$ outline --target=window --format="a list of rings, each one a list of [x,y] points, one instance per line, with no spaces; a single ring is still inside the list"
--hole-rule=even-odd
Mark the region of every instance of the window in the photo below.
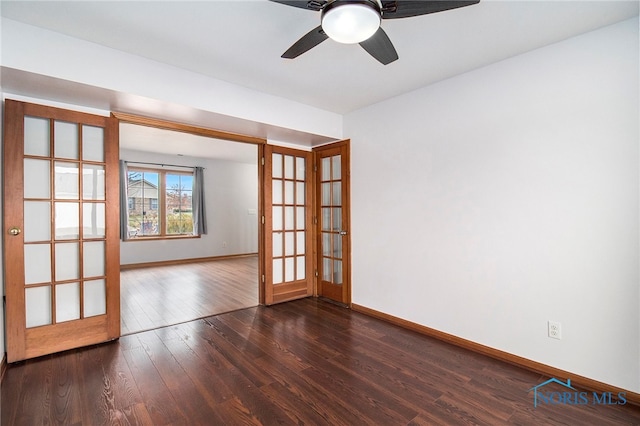
[[[193,234],[193,209],[192,204],[193,182],[193,175],[175,174],[166,174],[166,190],[165,194],[166,204],[166,230],[168,235],[183,234]]]
[[[188,173],[172,171],[129,168],[127,172],[128,215],[129,215],[128,230],[129,238],[155,237],[159,238],[168,237],[193,236],[193,215],[192,211],[193,173]]]

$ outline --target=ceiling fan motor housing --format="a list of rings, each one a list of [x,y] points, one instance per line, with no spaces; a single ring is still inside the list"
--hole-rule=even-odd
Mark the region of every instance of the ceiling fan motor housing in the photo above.
[[[329,37],[338,42],[348,44],[359,43],[371,37],[377,31],[380,26],[381,20],[381,10],[379,2],[375,0],[336,0],[325,5],[322,11],[321,17],[322,27],[324,31]]]

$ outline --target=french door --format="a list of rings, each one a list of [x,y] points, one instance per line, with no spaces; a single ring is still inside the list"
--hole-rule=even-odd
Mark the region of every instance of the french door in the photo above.
[[[5,104],[4,167],[4,200],[6,317],[7,361],[12,362],[114,339],[120,336],[119,241],[118,148],[117,119],[8,100]]]
[[[312,199],[313,195],[312,174],[312,153],[310,152],[267,145],[265,149],[265,165],[264,169],[265,203],[265,264],[264,268],[265,300],[266,305],[307,297],[313,294],[314,275],[313,270],[313,248]]]
[[[317,246],[318,281],[317,288],[318,296],[324,297],[346,305],[351,304],[350,267],[350,191],[349,168],[349,141],[346,140],[315,149],[316,188]]]

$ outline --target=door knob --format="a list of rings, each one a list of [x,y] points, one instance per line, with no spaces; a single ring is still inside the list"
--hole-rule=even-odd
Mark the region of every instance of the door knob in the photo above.
[[[9,234],[13,236],[16,236],[20,234],[21,233],[21,229],[18,227],[11,227],[8,231]]]
[[[347,231],[340,231],[340,233],[338,233],[342,236],[346,236],[347,235]]]

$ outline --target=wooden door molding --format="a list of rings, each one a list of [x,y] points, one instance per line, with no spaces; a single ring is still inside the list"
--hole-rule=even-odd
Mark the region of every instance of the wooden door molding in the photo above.
[[[266,144],[266,139],[264,138],[203,127],[148,117],[118,112],[111,112],[112,116],[116,118],[121,122],[175,131],[213,138],[245,143],[261,145]]]

